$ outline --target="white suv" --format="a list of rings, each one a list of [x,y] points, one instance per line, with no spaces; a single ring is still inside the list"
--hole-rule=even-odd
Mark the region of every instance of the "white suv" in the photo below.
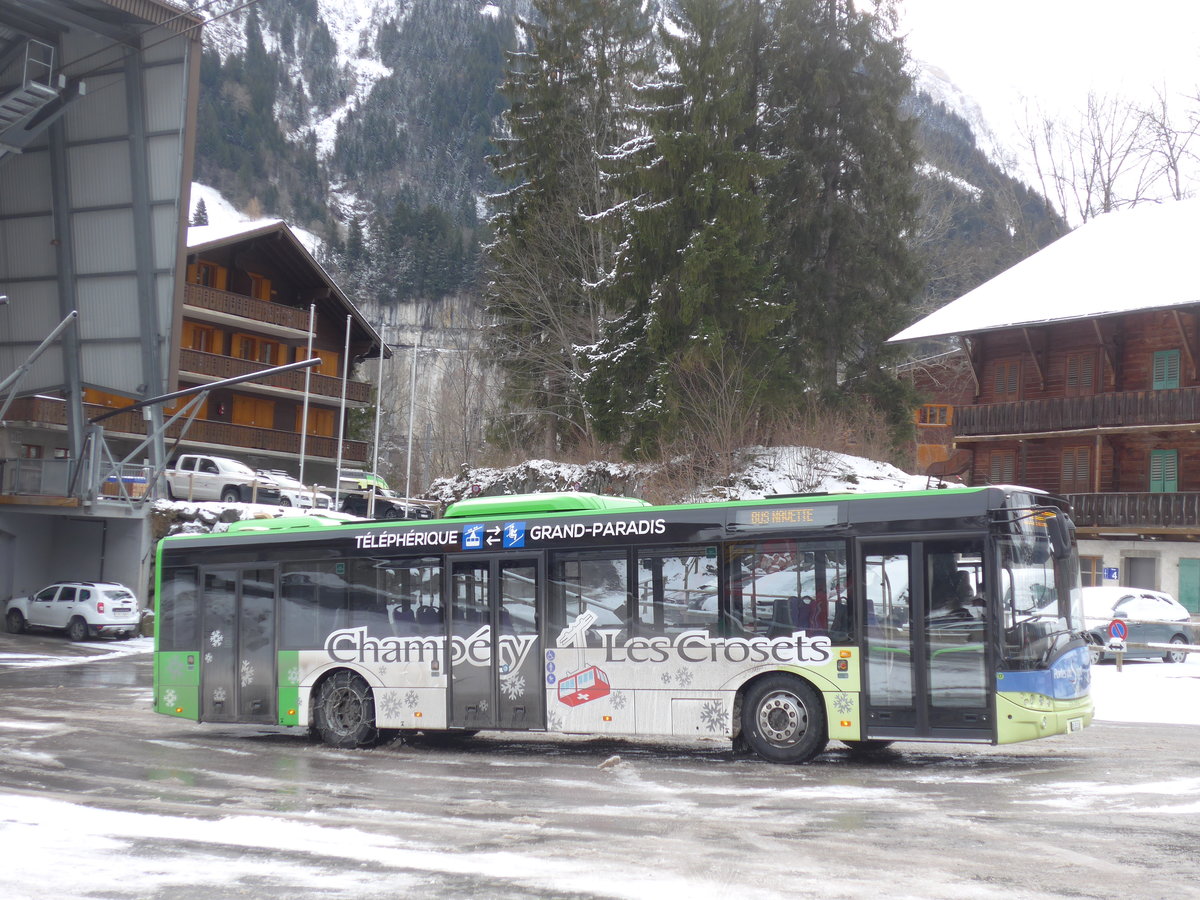
[[[327,493],[310,488],[283,470],[260,470],[256,473],[265,480],[269,480],[278,489],[280,496],[279,505],[307,509],[331,509],[333,505],[332,497]]]
[[[92,636],[109,635],[124,639],[137,635],[140,625],[140,612],[136,596],[125,586],[115,583],[63,582],[50,585],[32,596],[11,598],[7,603],[5,617],[8,633],[20,634],[30,626],[65,630],[71,640],[82,641]]]

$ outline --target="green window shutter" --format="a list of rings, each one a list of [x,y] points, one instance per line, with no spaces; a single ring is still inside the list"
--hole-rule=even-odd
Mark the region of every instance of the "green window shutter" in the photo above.
[[[1178,452],[1174,450],[1152,450],[1150,461],[1150,492],[1178,492]]]
[[[1153,390],[1179,388],[1180,360],[1180,354],[1178,350],[1167,350],[1154,353],[1153,370]]]
[[[1185,558],[1179,560],[1179,576],[1178,601],[1193,613],[1200,613],[1200,559]]]

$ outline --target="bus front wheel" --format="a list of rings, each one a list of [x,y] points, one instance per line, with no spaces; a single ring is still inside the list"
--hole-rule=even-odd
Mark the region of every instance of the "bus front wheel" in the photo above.
[[[314,712],[316,730],[326,745],[345,749],[369,747],[379,742],[381,735],[375,723],[375,706],[372,691],[364,679],[355,673],[343,670],[335,673],[322,683],[317,694]]]
[[[828,741],[824,709],[819,692],[808,683],[791,675],[777,673],[763,678],[753,684],[746,693],[742,706],[742,735],[750,748],[762,758],[775,763],[794,764],[806,762],[821,753]]]

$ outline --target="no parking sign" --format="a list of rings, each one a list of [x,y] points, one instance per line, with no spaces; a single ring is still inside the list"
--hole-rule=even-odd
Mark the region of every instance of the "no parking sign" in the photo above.
[[[1127,636],[1128,627],[1125,621],[1117,619],[1110,622],[1108,629],[1108,633],[1113,640],[1120,641],[1124,641]]]

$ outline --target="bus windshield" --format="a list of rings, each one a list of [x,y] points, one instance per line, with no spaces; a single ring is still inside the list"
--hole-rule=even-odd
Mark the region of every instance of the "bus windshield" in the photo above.
[[[1080,639],[1083,628],[1083,612],[1077,553],[1073,550],[1057,560],[1051,548],[1049,535],[1042,533],[1023,531],[1017,534],[1001,537],[998,542],[1005,630],[1005,653],[1007,665],[1015,669],[1041,668],[1072,640]]]

